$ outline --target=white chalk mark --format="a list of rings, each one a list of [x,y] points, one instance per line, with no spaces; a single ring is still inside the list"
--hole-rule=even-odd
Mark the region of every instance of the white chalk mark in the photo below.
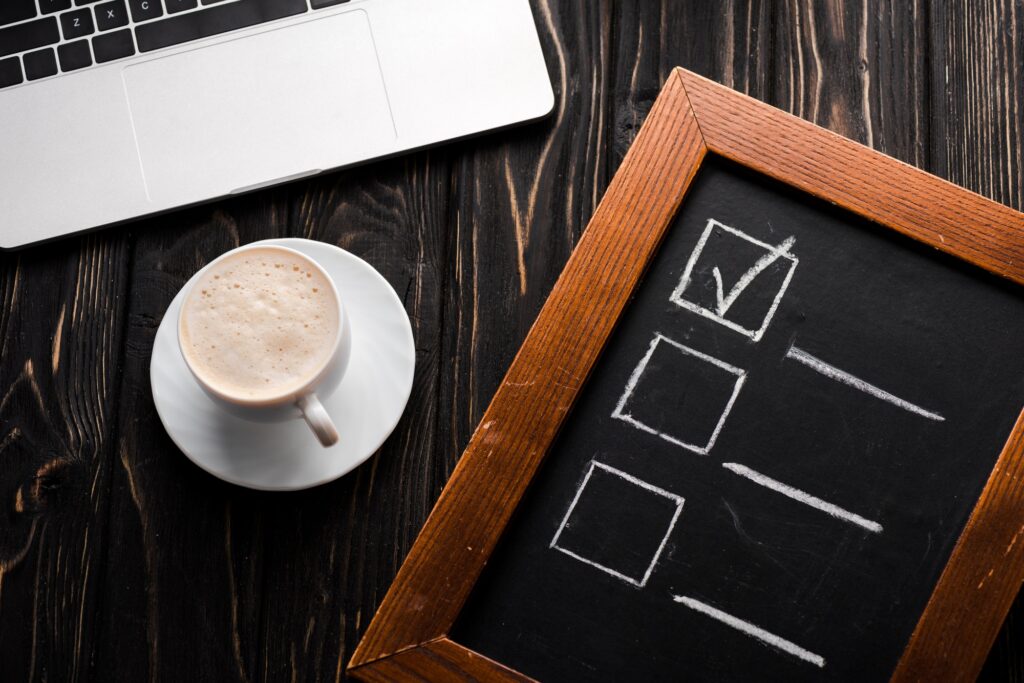
[[[549,545],[549,547],[622,580],[634,586],[642,588],[647,582],[663,551],[682,510],[684,498],[655,486],[622,471],[594,460],[590,465],[584,478]],[[567,524],[593,472],[596,467],[654,494],[667,498],[673,502],[676,507],[665,533],[646,570],[641,578],[634,578],[582,556],[557,544],[558,540]]]
[[[748,337],[754,341],[759,341],[768,327],[792,278],[799,260],[788,251],[796,239],[792,236],[775,246],[752,237],[740,231],[709,217],[705,230],[694,249],[678,284],[670,296],[670,301],[686,309],[725,326]],[[733,286],[728,295],[725,294],[720,270],[716,267],[711,271],[716,283],[716,310],[712,310],[683,298],[683,294],[691,282],[693,271],[715,227],[768,251]],[[791,265],[759,328],[751,330],[725,318],[727,311],[758,275],[779,259],[789,260]]]
[[[674,595],[673,600],[701,613],[711,617],[764,643],[814,665],[822,669],[825,665],[825,659],[821,656],[807,650],[788,640],[691,597]]]
[[[655,333],[648,350],[631,374],[624,391],[611,415],[612,418],[622,420],[643,431],[659,437],[669,442],[705,456],[712,448],[719,435],[727,417],[746,379],[746,371],[679,343],[659,333]],[[737,377],[733,390],[721,415],[706,444],[702,445],[687,443],[671,435],[656,429],[640,421],[627,412],[626,406],[639,380],[658,345],[662,340],[687,355],[691,355],[724,370]]]
[[[945,421],[944,417],[937,413],[930,411],[898,397],[878,387],[856,377],[829,364],[792,345],[787,352],[786,357],[791,358],[807,366],[826,377],[847,385],[913,413],[937,421]]]
[[[738,463],[723,463],[723,467],[758,484],[782,494],[792,499],[820,510],[834,517],[857,525],[874,533],[882,533],[883,527],[878,523],[867,519],[803,491],[778,481]]]
[[[771,249],[764,255],[736,282],[728,295],[723,295],[723,283],[720,270],[717,266],[713,268],[712,273],[716,281],[717,291],[717,314],[723,316],[747,287],[751,284],[756,277],[778,259],[782,255],[790,256],[788,250],[796,240],[792,235],[776,247]]]

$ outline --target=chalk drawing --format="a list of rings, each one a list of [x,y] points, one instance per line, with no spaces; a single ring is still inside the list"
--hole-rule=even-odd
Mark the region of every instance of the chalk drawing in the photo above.
[[[842,383],[908,411],[929,419],[939,421],[945,421],[944,417],[936,412],[930,411],[898,397],[878,387],[858,378],[827,363],[796,347],[791,345],[785,356],[797,361],[814,370],[824,376]]]
[[[875,533],[882,533],[883,527],[878,523],[846,510],[803,491],[778,481],[738,463],[723,463],[723,467],[758,484],[782,494],[792,499],[822,511],[838,519],[852,523]]]
[[[724,295],[724,286],[720,270],[717,266],[713,268],[712,274],[716,282],[716,294],[717,300],[716,311],[718,315],[724,316],[735,301],[757,276],[778,259],[782,255],[789,255],[788,250],[796,240],[791,236],[763,256],[734,284],[728,295]]]
[[[796,239],[791,236],[778,245],[770,245],[710,217],[705,229],[688,261],[680,281],[669,297],[672,302],[684,308],[723,325],[750,338],[755,342],[760,340],[767,329],[791,280],[799,260],[789,251]],[[690,284],[694,269],[714,229],[719,229],[766,250],[765,254],[733,284],[729,292],[725,293],[721,272],[717,266],[711,271],[716,284],[716,303],[714,311],[684,298],[685,291]],[[754,331],[726,318],[728,311],[739,297],[763,271],[780,259],[790,261],[790,267],[759,328]]]
[[[674,595],[673,600],[744,633],[768,645],[821,668],[825,666],[825,659],[821,656],[805,649],[786,639],[691,597],[678,595]]]
[[[684,498],[650,484],[640,479],[595,460],[590,465],[584,478],[549,545],[549,547],[635,586],[641,588],[645,586],[663,551],[682,510]],[[556,544],[566,526],[595,468],[600,469],[654,494],[667,498],[675,504],[675,510],[660,543],[642,577],[638,578],[631,577],[578,554]]]
[[[648,350],[630,376],[624,391],[610,417],[627,422],[639,430],[655,435],[671,443],[705,456],[712,448],[719,435],[727,417],[746,379],[746,371],[672,340],[659,333],[655,333]],[[711,435],[705,444],[691,444],[644,423],[629,414],[627,404],[633,394],[634,390],[656,349],[661,342],[665,342],[684,354],[693,356],[725,371],[736,377],[733,390]]]

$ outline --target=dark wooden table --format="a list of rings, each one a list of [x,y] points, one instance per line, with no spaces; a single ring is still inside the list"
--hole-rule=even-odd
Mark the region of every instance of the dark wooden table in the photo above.
[[[1018,209],[1024,208],[1024,7],[1022,0],[850,2],[716,0],[682,3],[536,0],[534,9],[559,105],[544,122],[0,257],[0,681],[337,680],[511,359],[672,66],[686,67]],[[419,366],[405,418],[375,458],[337,482],[297,494],[268,494],[239,489],[204,474],[177,451],[159,423],[150,394],[148,365],[156,327],[174,294],[198,268],[224,251],[251,240],[294,235],[340,245],[374,264],[399,292],[413,324]],[[994,648],[983,678],[1024,680],[1023,602],[1019,600]]]

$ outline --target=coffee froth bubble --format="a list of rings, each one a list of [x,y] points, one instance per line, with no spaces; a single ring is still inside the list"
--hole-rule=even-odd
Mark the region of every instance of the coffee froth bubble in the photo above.
[[[242,400],[256,401],[273,399],[297,390],[314,378],[323,368],[332,354],[340,324],[337,299],[333,288],[322,272],[301,255],[273,248],[252,248],[230,255],[212,265],[194,285],[183,305],[180,335],[183,353],[194,371],[212,388],[223,395]]]

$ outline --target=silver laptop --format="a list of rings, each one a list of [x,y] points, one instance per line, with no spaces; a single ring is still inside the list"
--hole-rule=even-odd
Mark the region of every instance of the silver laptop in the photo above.
[[[0,247],[10,248],[307,176],[372,159],[539,118],[550,112],[555,101],[528,0],[0,0]]]

